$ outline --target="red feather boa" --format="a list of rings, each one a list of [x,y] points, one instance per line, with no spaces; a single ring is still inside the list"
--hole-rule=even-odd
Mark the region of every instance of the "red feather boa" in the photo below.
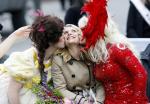
[[[106,8],[107,2],[106,0],[93,0],[93,1],[88,3],[83,6],[82,11],[82,12],[86,12],[87,13],[89,17],[88,18],[88,22],[84,29],[82,30],[83,32],[83,38],[87,39],[86,40],[86,47],[84,48],[88,49],[92,46],[94,46],[96,44],[97,40],[101,38],[103,39],[104,37],[104,32],[105,26],[107,23],[107,19],[108,17]]]

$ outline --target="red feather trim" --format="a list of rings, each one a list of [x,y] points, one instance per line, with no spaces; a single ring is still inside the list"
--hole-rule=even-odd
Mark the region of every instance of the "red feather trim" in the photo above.
[[[96,44],[97,40],[101,38],[103,39],[104,37],[104,32],[105,26],[107,23],[107,19],[108,17],[106,8],[107,2],[106,0],[93,0],[93,1],[88,3],[83,6],[82,11],[82,12],[86,12],[87,13],[89,17],[88,18],[88,22],[84,29],[82,30],[83,32],[83,38],[86,38],[86,47],[84,48],[88,49],[92,46],[94,46]]]

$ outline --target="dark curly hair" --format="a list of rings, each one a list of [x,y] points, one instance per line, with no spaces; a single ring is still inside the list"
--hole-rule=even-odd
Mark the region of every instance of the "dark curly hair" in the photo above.
[[[57,17],[49,15],[45,16],[41,16],[37,17],[33,24],[32,25],[32,30],[29,36],[31,40],[33,43],[33,44],[36,48],[38,52],[38,55],[39,69],[41,77],[41,79],[44,73],[44,69],[45,67],[43,63],[45,55],[46,48],[47,49],[50,45],[50,43],[54,44],[58,42],[60,37],[61,37],[63,30],[64,24],[62,20]],[[40,30],[42,27],[42,31]]]

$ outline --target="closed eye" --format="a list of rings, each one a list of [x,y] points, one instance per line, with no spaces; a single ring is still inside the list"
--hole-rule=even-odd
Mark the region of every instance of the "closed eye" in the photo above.
[[[72,32],[77,32],[77,30],[72,30]]]
[[[65,35],[69,33],[66,31],[63,32],[64,36]]]

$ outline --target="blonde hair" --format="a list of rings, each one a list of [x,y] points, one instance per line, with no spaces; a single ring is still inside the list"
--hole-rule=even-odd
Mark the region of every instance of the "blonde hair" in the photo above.
[[[82,31],[79,27],[72,24],[67,24],[64,26],[64,28],[68,27],[72,27],[76,29],[79,33],[80,36],[84,35],[82,33]]]
[[[102,61],[102,62],[106,62],[109,57],[109,54],[107,49],[106,46],[107,43],[115,44],[122,43],[128,47],[135,55],[136,56],[138,56],[137,52],[135,51],[134,47],[123,34],[120,33],[116,25],[113,20],[112,20],[110,16],[108,16],[108,22],[106,26],[105,27],[105,38],[103,39],[99,39],[95,45],[95,46],[90,48],[88,51],[90,57],[93,62],[97,62],[98,63]]]

